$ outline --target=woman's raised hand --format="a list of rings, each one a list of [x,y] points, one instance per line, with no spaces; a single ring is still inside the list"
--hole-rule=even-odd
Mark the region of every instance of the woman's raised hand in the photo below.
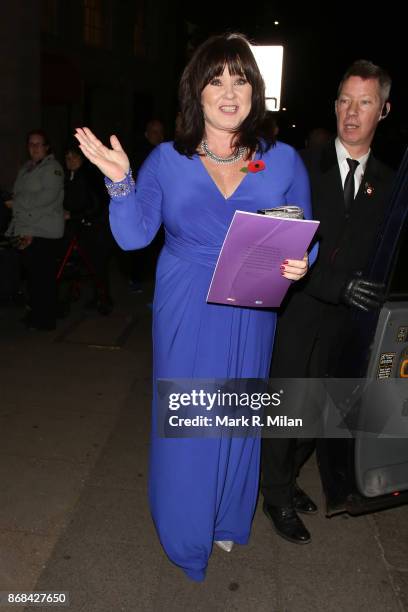
[[[114,134],[110,138],[111,148],[106,147],[93,133],[89,128],[76,128],[75,136],[79,142],[80,149],[87,158],[100,169],[102,173],[114,182],[121,181],[129,171],[129,160],[118,139]]]

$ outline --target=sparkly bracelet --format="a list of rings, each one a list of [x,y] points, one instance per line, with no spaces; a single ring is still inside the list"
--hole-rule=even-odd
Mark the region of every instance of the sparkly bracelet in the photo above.
[[[107,177],[104,178],[105,183],[108,193],[111,198],[116,198],[125,197],[135,190],[135,181],[134,181],[131,169],[130,168],[128,172],[125,176],[121,181],[115,182],[112,181]]]

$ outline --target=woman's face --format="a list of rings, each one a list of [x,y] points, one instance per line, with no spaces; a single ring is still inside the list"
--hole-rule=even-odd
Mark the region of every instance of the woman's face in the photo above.
[[[29,155],[32,161],[36,163],[40,162],[45,158],[48,153],[49,145],[45,144],[42,134],[33,134],[29,137],[28,144],[28,149]]]
[[[252,87],[244,77],[237,75],[230,75],[227,65],[225,66],[223,74],[219,77],[215,77],[203,88],[201,96],[201,102],[203,110],[206,127],[210,126],[218,130],[229,131],[235,130],[245,119],[248,115],[251,108],[252,92]]]

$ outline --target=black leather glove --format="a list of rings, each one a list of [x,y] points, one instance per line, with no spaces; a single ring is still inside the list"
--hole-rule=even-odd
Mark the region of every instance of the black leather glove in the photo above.
[[[358,276],[348,281],[343,291],[341,301],[345,304],[351,307],[355,307],[367,312],[374,309],[381,307],[385,300],[385,296],[384,294],[385,288],[384,284],[364,279],[359,274]]]

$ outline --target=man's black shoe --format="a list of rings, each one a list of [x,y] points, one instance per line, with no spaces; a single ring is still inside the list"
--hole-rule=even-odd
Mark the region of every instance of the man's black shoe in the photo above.
[[[283,538],[293,543],[300,544],[308,544],[311,540],[311,536],[302,521],[298,516],[294,508],[290,506],[286,507],[273,506],[269,505],[264,502],[263,507],[264,514],[271,520],[277,534]]]
[[[294,487],[293,498],[293,504],[296,511],[301,513],[310,514],[315,514],[319,511],[316,505],[308,495],[295,483]]]

